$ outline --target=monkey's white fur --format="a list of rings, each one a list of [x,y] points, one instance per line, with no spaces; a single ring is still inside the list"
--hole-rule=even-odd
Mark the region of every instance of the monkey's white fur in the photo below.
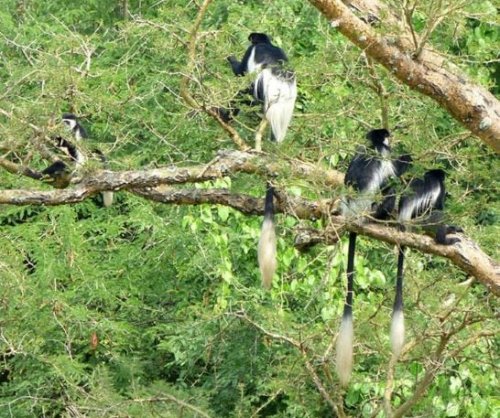
[[[349,382],[351,375],[353,363],[353,321],[352,314],[348,316],[343,316],[336,344],[336,368],[339,379],[342,386],[346,386]]]
[[[427,193],[416,197],[414,196],[402,207],[398,217],[399,222],[406,222],[410,220],[420,211],[424,208],[429,208],[433,207],[439,196],[441,189],[439,185],[437,185]]]
[[[370,211],[374,200],[381,187],[388,178],[395,177],[396,174],[393,162],[388,159],[388,152],[386,152],[381,155],[386,159],[381,160],[381,163],[377,170],[374,170],[372,179],[365,189],[359,192],[357,197],[347,200],[343,199],[340,204],[340,208],[342,216],[350,218],[354,218],[364,214],[368,214]]]
[[[393,353],[396,358],[400,356],[402,350],[404,345],[405,331],[404,318],[404,314],[402,310],[397,310],[393,312],[391,324],[391,344]]]
[[[276,252],[276,237],[273,219],[265,217],[263,222],[258,245],[258,259],[259,267],[261,272],[262,284],[264,288],[269,289],[271,286],[273,277],[277,267]]]
[[[105,207],[109,207],[112,205],[114,196],[113,192],[109,191],[105,191],[103,192],[102,193],[103,203]]]
[[[258,98],[257,90],[259,85],[262,85],[264,100],[263,108],[266,120],[270,123],[274,138],[278,142],[282,142],[284,139],[292,118],[295,102],[297,95],[296,78],[291,74],[287,76],[279,74],[274,74],[272,69],[265,67],[258,76],[254,84],[254,96]]]

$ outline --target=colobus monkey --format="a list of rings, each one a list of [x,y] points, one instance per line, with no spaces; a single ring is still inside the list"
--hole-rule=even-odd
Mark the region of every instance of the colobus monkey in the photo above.
[[[59,136],[54,138],[53,138],[55,146],[65,154],[73,161],[78,168],[85,163],[86,159],[85,155],[73,144],[64,138]],[[68,113],[64,113],[62,116],[62,121],[66,128],[72,132],[76,140],[79,141],[83,138],[87,138],[87,134],[85,130],[79,123],[75,115]],[[63,161],[58,160],[41,172],[43,174],[51,177],[54,179],[59,178],[64,174],[66,178],[66,172],[69,176],[69,169]]]
[[[251,33],[248,38],[251,43],[240,62],[233,56],[227,57],[236,76],[242,76],[248,73],[258,73],[251,89],[254,98],[263,103],[264,118],[270,123],[272,132],[272,140],[280,142],[284,139],[293,114],[294,106],[297,94],[296,80],[293,71],[283,68],[288,59],[282,48],[272,45],[270,38],[265,33]]]
[[[274,220],[274,207],[273,205],[274,189],[269,182],[267,186],[265,201],[264,216],[261,232],[258,245],[258,261],[261,274],[262,284],[264,288],[269,289],[272,284],[272,280],[277,267],[276,251],[276,238]]]
[[[370,214],[373,209],[373,203],[376,196],[381,190],[392,191],[387,185],[390,178],[401,176],[409,167],[412,158],[408,155],[404,155],[395,160],[390,160],[389,131],[385,129],[377,129],[369,132],[366,137],[370,142],[370,146],[366,149],[359,151],[350,163],[344,181],[346,186],[352,186],[358,194],[355,198],[347,200],[341,203],[341,211],[343,216],[350,217]],[[343,386],[347,385],[350,379],[353,361],[353,319],[352,308],[353,302],[354,264],[356,233],[350,231],[349,240],[347,270],[347,290],[340,328],[336,346],[336,367],[340,381]],[[373,215],[382,217],[391,212],[395,203],[394,198],[390,192],[376,209]]]
[[[56,188],[65,188],[69,185],[71,178],[71,173],[67,165],[61,160],[57,160],[52,164],[48,167],[42,171],[42,175],[49,179],[52,185]]]
[[[445,171],[438,169],[425,172],[423,179],[415,179],[409,184],[410,191],[401,197],[398,210],[398,220],[401,230],[405,230],[405,224],[415,218],[422,218],[418,222],[423,228],[434,231],[436,243],[444,245],[452,245],[461,240],[454,238],[448,238],[447,234],[451,233],[462,232],[461,228],[443,223],[443,214],[446,192],[444,183],[445,177]],[[399,357],[403,347],[405,330],[403,308],[403,280],[404,274],[403,269],[405,248],[401,246],[398,252],[397,274],[396,281],[396,293],[393,308],[391,324],[391,345],[394,356]]]
[[[49,176],[53,179],[56,187],[67,187],[70,179],[70,171],[68,167],[64,162],[59,160],[54,163],[41,172],[43,174]],[[87,157],[76,146],[66,139],[59,136],[54,139],[55,146],[66,154],[71,160],[75,161],[75,165],[78,170],[86,161]],[[79,142],[89,137],[87,133],[74,114],[70,113],[64,113],[61,118],[64,125],[73,135],[76,141]],[[105,207],[111,206],[113,199],[113,192],[106,191],[101,193],[103,198],[103,203]],[[107,168],[107,161],[105,156],[98,149],[93,152],[98,155],[105,168]]]
[[[79,141],[88,137],[87,132],[79,122],[77,116],[71,113],[64,113],[62,116],[62,121],[68,130],[69,130],[73,133],[75,140]]]

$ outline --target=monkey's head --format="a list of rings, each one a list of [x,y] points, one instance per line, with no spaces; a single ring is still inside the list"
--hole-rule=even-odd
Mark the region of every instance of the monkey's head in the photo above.
[[[375,146],[383,146],[381,145],[389,146],[389,142],[388,138],[391,136],[390,132],[386,129],[374,129],[369,132],[366,136],[367,139],[371,141],[371,143]]]
[[[386,129],[374,129],[367,133],[366,137],[371,143],[374,149],[383,154],[390,152],[389,137],[391,136],[390,132]]]
[[[424,176],[427,179],[433,179],[437,180],[441,182],[444,182],[446,176],[446,172],[444,170],[440,169],[434,169],[426,172]]]
[[[66,127],[70,130],[73,130],[77,124],[77,118],[74,114],[70,113],[64,113],[62,116],[62,121]]]
[[[253,45],[260,44],[270,44],[271,42],[270,38],[266,34],[262,33],[251,33],[248,38],[248,39]]]

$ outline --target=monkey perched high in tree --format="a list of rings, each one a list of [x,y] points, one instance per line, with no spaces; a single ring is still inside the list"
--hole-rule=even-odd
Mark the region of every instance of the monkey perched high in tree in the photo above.
[[[370,142],[369,147],[359,151],[351,161],[345,177],[345,185],[350,186],[357,192],[356,197],[343,201],[341,205],[342,215],[348,218],[357,217],[363,220],[366,215],[371,215],[375,217],[385,218],[392,210],[395,203],[394,197],[389,193],[383,200],[380,205],[375,205],[376,195],[383,190],[387,192],[391,189],[386,185],[391,178],[400,176],[408,169],[412,158],[408,155],[403,155],[395,160],[390,160],[389,131],[385,129],[377,129],[369,132],[366,137]],[[342,385],[347,385],[350,379],[353,361],[353,293],[355,264],[354,263],[355,255],[356,233],[350,232],[349,237],[347,272],[347,290],[339,333],[336,348],[336,366],[340,381]]]
[[[444,216],[443,212],[446,194],[445,185],[445,171],[438,169],[427,171],[422,179],[414,179],[410,184],[409,191],[401,197],[398,210],[398,220],[401,230],[405,230],[407,225],[412,219],[416,219],[419,226],[434,233],[436,243],[444,245],[452,245],[461,240],[454,238],[448,238],[447,234],[451,233],[462,232],[462,228],[443,224]],[[405,330],[403,308],[403,283],[404,273],[403,269],[405,249],[402,245],[399,249],[396,282],[396,290],[391,323],[391,344],[393,353],[397,358],[403,349]]]
[[[80,169],[87,160],[85,155],[75,144],[60,136],[53,138],[55,147],[66,155],[70,161],[74,163],[76,169]],[[41,172],[43,174],[52,178],[55,187],[63,188],[68,186],[70,178],[70,170],[68,166],[65,162],[58,160]],[[80,142],[88,137],[86,130],[80,123],[75,115],[71,113],[64,113],[61,119],[67,130],[71,132],[76,142]],[[105,207],[111,206],[113,201],[113,192],[109,191],[102,192],[103,203]],[[99,158],[106,169],[107,167],[107,160],[103,153],[99,150],[93,151]]]
[[[227,57],[235,75],[242,76],[248,73],[258,73],[250,91],[256,100],[263,103],[264,120],[270,123],[272,132],[272,139],[278,142],[283,141],[292,118],[297,92],[295,74],[290,70],[285,68],[288,58],[282,49],[272,44],[269,37],[263,33],[251,33],[248,38],[251,43],[240,62],[233,56]],[[260,144],[256,144],[256,148],[260,149]]]

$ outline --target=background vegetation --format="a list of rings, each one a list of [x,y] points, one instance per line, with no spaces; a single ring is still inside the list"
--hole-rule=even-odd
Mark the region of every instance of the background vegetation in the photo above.
[[[321,395],[315,376],[347,414],[354,416],[383,416],[381,404],[390,374],[388,332],[395,271],[395,249],[373,240],[360,238],[357,269],[355,373],[351,384],[344,395],[333,372],[332,347],[343,303],[346,241],[300,253],[293,248],[293,230],[303,223],[291,216],[277,218],[279,238],[279,272],[271,293],[261,290],[255,255],[261,220],[221,206],[167,206],[119,192],[111,209],[102,208],[99,195],[76,205],[0,207],[0,417],[120,416],[307,417],[331,416],[332,410]],[[0,11],[0,107],[0,146],[2,154],[41,169],[47,165],[36,146],[34,125],[51,136],[62,129],[54,123],[65,110],[81,115],[91,134],[88,150],[98,146],[109,156],[112,170],[210,162],[218,149],[233,148],[233,143],[212,119],[187,107],[179,95],[179,80],[186,71],[186,41],[200,4],[185,0],[138,0],[35,1],[2,0]],[[299,79],[299,98],[293,123],[282,148],[265,141],[263,149],[272,154],[293,157],[343,171],[369,128],[382,126],[382,108],[395,135],[395,149],[411,152],[417,162],[415,175],[430,167],[443,167],[450,173],[448,210],[455,221],[492,256],[498,256],[498,164],[493,152],[466,132],[432,101],[407,89],[370,61],[303,0],[216,0],[209,8],[199,32],[197,63],[191,84],[192,93],[210,106],[223,106],[248,80],[233,77],[225,57],[231,53],[241,57],[250,31],[268,32],[287,52]],[[436,366],[437,375],[411,411],[411,416],[444,417],[498,417],[498,300],[444,260],[412,251],[408,257],[406,297],[409,347],[394,373],[394,407],[414,396],[425,373]],[[447,17],[431,36],[431,43],[472,78],[498,95],[500,79],[498,13],[491,0],[466,3]],[[313,198],[333,196],[320,179],[281,178],[276,183],[289,193]],[[263,178],[241,174],[197,186],[226,188],[263,197]],[[27,178],[0,171],[2,189],[50,188]],[[234,126],[250,141],[260,116],[246,108]],[[419,0],[414,18],[415,29],[423,31],[436,2]]]

